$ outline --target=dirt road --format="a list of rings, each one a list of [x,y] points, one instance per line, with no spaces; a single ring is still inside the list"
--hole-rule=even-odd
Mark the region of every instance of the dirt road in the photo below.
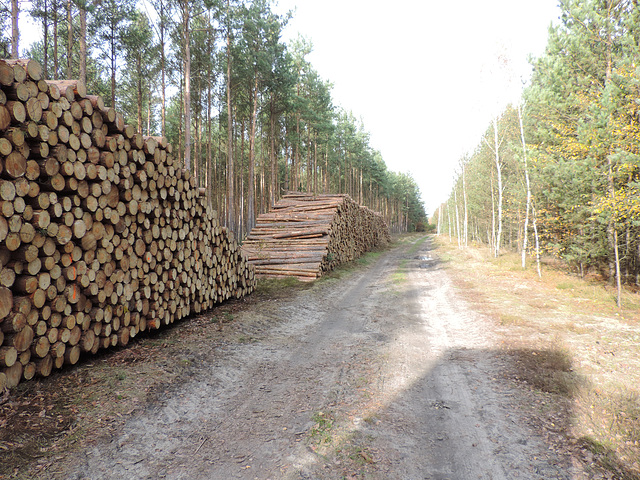
[[[470,310],[459,297],[431,249],[430,238],[425,236],[395,246],[367,267],[339,278],[320,282],[291,299],[242,311],[234,321],[250,323],[258,319],[274,319],[259,340],[238,342],[204,352],[195,375],[128,420],[109,441],[102,441],[62,462],[67,471],[54,477],[80,479],[325,479],[360,478],[383,479],[574,479],[571,469],[528,427],[517,406],[520,399],[517,389],[501,376],[503,362],[490,321]]]

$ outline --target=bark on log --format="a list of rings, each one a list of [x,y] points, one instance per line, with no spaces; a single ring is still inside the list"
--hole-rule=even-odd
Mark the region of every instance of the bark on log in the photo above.
[[[302,280],[314,279],[341,263],[355,259],[368,250],[389,241],[389,231],[381,216],[364,207],[360,207],[346,195],[326,195],[314,196],[296,193],[286,195],[275,205],[269,213],[260,215],[254,227],[243,244],[242,249],[248,259],[255,266],[257,275],[277,277],[294,276]]]
[[[37,375],[48,376],[53,369],[78,362],[81,352],[96,352],[102,348],[126,344],[137,335],[207,309],[224,300],[249,294],[255,286],[255,272],[242,256],[230,233],[220,226],[214,213],[207,209],[190,173],[179,169],[166,138],[138,136],[120,113],[106,106],[100,97],[87,95],[83,84],[77,81],[39,81],[36,65],[20,61],[11,66],[0,60],[0,268],[0,376],[10,385]]]

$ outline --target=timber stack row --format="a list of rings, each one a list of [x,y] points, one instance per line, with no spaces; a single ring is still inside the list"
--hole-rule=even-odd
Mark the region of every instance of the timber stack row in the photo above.
[[[100,97],[87,95],[84,85],[77,81],[44,81],[40,65],[31,60],[0,60],[0,390],[37,375],[48,376],[54,368],[76,363],[83,352],[96,353],[99,349],[125,344],[140,332],[155,329],[211,307],[216,303],[250,293],[255,286],[254,270],[246,264],[232,235],[220,226],[214,213],[204,207],[204,197],[189,174],[173,159],[171,146],[164,138],[145,137],[136,133],[113,108],[106,107]]]
[[[304,281],[313,280],[342,263],[356,259],[365,252],[390,241],[389,230],[381,215],[357,204],[347,195],[321,195],[315,196],[297,193],[289,193],[275,204],[269,213],[259,215],[256,224],[243,244],[242,249],[250,264],[254,264],[257,275],[267,277],[281,277],[292,276]]]

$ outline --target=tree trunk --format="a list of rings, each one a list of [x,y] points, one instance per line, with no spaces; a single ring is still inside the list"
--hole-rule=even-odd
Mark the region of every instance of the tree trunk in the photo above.
[[[160,33],[161,73],[161,93],[162,97],[161,114],[161,134],[164,138],[166,135],[166,69],[165,46],[165,29],[164,6],[164,1],[160,1],[160,26],[159,24]]]
[[[491,177],[491,182],[490,186],[491,190],[492,215],[491,228],[491,236],[488,240],[490,248],[495,254],[496,234],[496,220],[495,199],[493,177],[493,171]]]
[[[307,149],[306,172],[306,192],[309,193],[311,192],[312,184],[312,180],[311,176],[312,172],[312,164],[311,157],[312,153],[311,148],[312,143],[311,140],[311,129],[309,125],[307,125]]]
[[[142,124],[143,126],[142,115],[142,76],[141,71],[142,65],[142,61],[141,56],[138,51],[136,55],[136,66],[138,73],[136,76],[136,80],[137,116],[137,130],[140,135],[143,131]]]
[[[152,91],[150,87],[148,90],[147,117],[147,136],[151,136],[151,120],[152,116],[151,112],[152,100]]]
[[[116,44],[115,46],[116,38],[115,26],[112,22],[111,27],[111,102],[114,109],[116,108],[116,100],[115,96],[116,86],[116,67],[117,69]]]
[[[184,163],[184,168],[189,171],[191,170],[191,83],[190,79],[191,73],[190,42],[190,11],[191,5],[185,0],[183,6],[184,53],[184,77],[185,89],[184,93],[185,109],[185,140]]]
[[[314,133],[314,139],[313,146],[314,144],[313,169],[313,192],[314,196],[316,196],[318,192],[317,191],[317,133]]]
[[[617,296],[617,306],[621,309],[621,294],[622,294],[618,236],[616,224],[615,212],[612,212],[611,218],[608,225],[609,234],[612,245],[614,255],[615,273],[615,280]],[[613,165],[611,157],[614,148],[610,145],[610,151],[607,157],[607,175],[609,195],[611,199],[611,205],[615,206],[616,202],[615,195],[615,189],[613,171]],[[609,28],[607,32],[606,67],[606,81],[605,85],[607,86],[611,83],[612,73],[612,33]],[[608,18],[610,18],[613,5],[611,1],[607,1],[607,12]],[[612,128],[612,120],[610,114],[608,127]],[[609,27],[609,22],[606,23]]]
[[[329,159],[329,139],[327,134],[327,137],[325,147],[325,166],[324,189],[324,194],[329,193],[330,185]]]
[[[541,278],[540,252],[539,239],[538,231],[537,226],[537,216],[536,211],[533,204],[532,205],[533,224],[534,234],[535,245],[536,257],[536,263],[538,276]]]
[[[194,154],[192,162],[193,164],[193,173],[197,186],[199,186],[200,182],[202,150],[202,120],[201,103],[198,102],[194,108],[195,120],[195,140],[193,141],[194,145]]]
[[[531,206],[531,192],[527,158],[526,146],[522,115],[522,108],[519,104],[518,109],[518,115],[520,128],[521,140],[523,151],[523,158],[525,178],[526,188],[526,207],[523,232],[522,262],[522,268],[526,269],[526,255],[528,236],[528,229],[529,217]]]
[[[232,59],[231,54],[231,40],[230,9],[229,0],[227,0],[227,91],[227,118],[228,140],[227,175],[227,196],[226,200],[227,212],[227,226],[230,230],[235,231],[233,222],[235,217],[233,196],[234,194],[233,137],[233,116],[231,102],[231,63]]]
[[[73,34],[72,11],[72,0],[67,0],[67,79],[73,79],[72,66],[72,54]]]
[[[53,11],[53,19],[54,51],[53,50],[54,58],[54,71],[52,77],[53,79],[57,79],[59,75],[59,68],[58,45],[58,7],[57,0],[54,0],[52,7]]]
[[[247,206],[248,210],[247,215],[247,227],[246,231],[250,232],[255,223],[255,191],[254,187],[255,167],[255,144],[257,117],[258,91],[258,75],[257,64],[254,68],[254,82],[252,94],[252,107],[250,131],[249,144],[249,154],[248,197]]]
[[[456,220],[455,229],[456,235],[458,243],[458,247],[460,248],[462,244],[461,241],[462,241],[460,233],[459,209],[458,207],[457,198],[457,189],[454,185],[454,191],[455,213],[455,222]]]
[[[451,219],[450,206],[448,201],[447,203],[447,209],[448,223],[449,239],[451,243],[452,241],[452,226]]]
[[[19,7],[18,0],[11,0],[12,18],[12,25],[11,48],[11,58],[15,59],[19,59],[19,29],[18,25],[19,13]]]
[[[270,144],[269,153],[271,169],[270,206],[274,205],[278,198],[277,162],[275,148],[276,144],[275,137],[275,125],[276,121],[275,102],[274,96],[272,95],[270,106],[269,138]]]
[[[49,17],[48,4],[47,0],[44,0],[43,25],[43,78],[48,79],[48,60],[49,38],[49,27],[48,23]]]
[[[79,9],[80,24],[79,45],[79,79],[85,86],[87,82],[87,74],[86,70],[87,66],[87,51],[86,32],[87,24],[86,22],[87,18],[86,5],[80,4]]]
[[[466,186],[465,171],[466,169],[463,161],[462,168],[462,184],[463,190],[464,212],[464,226],[463,224],[464,232],[464,246],[467,247],[468,245],[468,207],[467,203]]]
[[[494,135],[495,161],[497,174],[498,188],[498,228],[495,249],[495,257],[499,257],[503,223],[502,219],[503,199],[502,180],[500,159],[499,152],[498,129],[498,118],[494,116],[493,124],[494,122]]]

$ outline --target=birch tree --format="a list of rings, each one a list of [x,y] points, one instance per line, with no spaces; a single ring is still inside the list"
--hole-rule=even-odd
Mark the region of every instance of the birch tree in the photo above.
[[[523,232],[522,261],[522,268],[526,269],[526,258],[528,235],[529,216],[531,208],[531,189],[527,156],[527,152],[524,129],[522,111],[522,106],[520,103],[517,108],[520,131],[520,137],[522,146],[522,150],[524,170],[526,191],[526,208]]]

